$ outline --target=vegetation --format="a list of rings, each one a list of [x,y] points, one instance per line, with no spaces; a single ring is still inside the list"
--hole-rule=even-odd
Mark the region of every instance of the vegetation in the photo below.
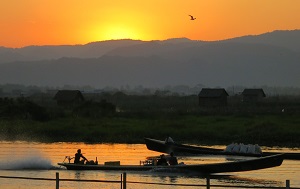
[[[198,106],[198,100],[196,95],[184,96],[170,96],[150,95],[146,96],[128,95],[119,92],[114,94],[104,93],[100,95],[86,95],[84,103],[74,107],[58,107],[52,98],[37,96],[29,98],[19,98],[15,99],[5,98],[0,98],[0,135],[2,140],[19,140],[49,142],[67,141],[71,142],[80,141],[90,143],[143,143],[143,137],[163,139],[170,135],[175,141],[185,143],[207,145],[227,145],[233,142],[248,144],[258,144],[262,146],[300,147],[300,98],[296,96],[270,97],[257,104],[243,104],[239,97],[229,97],[228,106],[220,108],[202,108]]]

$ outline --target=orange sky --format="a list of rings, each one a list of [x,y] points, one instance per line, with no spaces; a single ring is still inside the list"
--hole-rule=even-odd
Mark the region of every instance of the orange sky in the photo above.
[[[300,0],[171,0],[153,0],[149,1],[137,0],[63,0],[3,0],[0,4],[0,46],[11,47],[21,47],[31,45],[45,45],[84,44],[95,41],[99,41],[113,39],[122,39],[126,38],[146,40],[162,40],[170,38],[176,38],[185,37],[195,40],[218,40],[246,35],[252,35],[264,33],[276,30],[289,30],[300,29]],[[189,14],[194,15],[197,19],[193,21],[189,20]]]

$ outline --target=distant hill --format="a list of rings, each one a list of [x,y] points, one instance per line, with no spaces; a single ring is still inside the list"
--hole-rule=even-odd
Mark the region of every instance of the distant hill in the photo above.
[[[127,40],[113,40],[89,43],[84,45],[72,45],[50,46],[29,46],[22,48],[10,48],[0,47],[0,64],[2,63],[16,61],[32,61],[41,60],[58,59],[64,57],[90,58],[100,57],[108,52],[113,49],[120,47],[134,45],[143,43],[143,41],[125,39]]]
[[[183,84],[193,86],[199,84],[212,87],[218,86],[225,87],[234,85],[253,86],[267,85],[272,86],[289,86],[300,87],[300,30],[292,31],[277,31],[256,36],[247,36],[227,40],[210,42],[189,40],[185,38],[160,41],[118,40],[89,43],[85,45],[65,46],[32,46],[18,49],[0,48],[0,83],[14,83],[27,85],[52,86],[61,86],[66,84],[75,85],[89,85],[97,87],[129,85],[133,86],[140,85],[147,87],[161,87],[167,85],[176,85]]]
[[[300,30],[292,30],[290,31],[276,31],[256,36],[247,36],[231,39],[228,41],[234,42],[249,43],[262,44],[266,44],[280,47],[284,47],[294,51],[296,52],[300,52],[300,40],[299,35],[300,37]]]

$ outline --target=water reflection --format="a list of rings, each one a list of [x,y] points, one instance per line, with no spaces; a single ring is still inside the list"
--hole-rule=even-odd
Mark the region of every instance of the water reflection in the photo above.
[[[225,178],[226,177],[221,177],[217,179],[221,183],[223,183],[227,185],[236,184],[248,186],[264,186],[268,187],[283,186],[284,183],[280,181],[273,180],[269,180],[256,178],[255,179],[251,178],[247,178],[236,176],[228,176]]]
[[[82,178],[85,178],[85,172],[81,171],[76,171],[75,174],[75,179],[82,180]]]
[[[149,151],[144,144],[95,144],[73,143],[57,143],[47,144],[41,143],[19,142],[15,143],[11,142],[0,142],[1,147],[0,158],[0,175],[51,178],[55,178],[55,173],[59,172],[60,178],[69,179],[92,180],[98,180],[119,181],[123,172],[113,171],[75,171],[60,169],[57,165],[58,162],[62,162],[66,156],[74,156],[78,148],[82,149],[88,159],[94,159],[97,157],[100,165],[107,161],[112,161],[119,160],[123,165],[127,164],[138,165],[140,160],[144,160],[150,156],[159,156],[160,153]],[[280,186],[284,186],[287,179],[291,180],[291,187],[300,187],[300,166],[299,161],[285,160],[281,166],[269,169],[246,172],[234,173],[228,175],[224,174],[220,174],[210,175],[210,181],[211,185],[224,185],[239,186],[243,185],[254,186],[267,186],[271,187]],[[206,175],[202,175],[196,172],[182,172],[166,170],[158,170],[143,172],[127,172],[127,180],[136,182],[159,183],[171,186],[163,186],[140,184],[129,184],[128,188],[145,188],[150,189],[159,188],[163,189],[172,188],[171,184],[188,185],[206,185]],[[0,188],[17,188],[21,189],[26,188],[43,188],[48,189],[53,188],[54,184],[50,182],[42,182],[18,180],[13,182],[0,179]],[[101,183],[75,182],[61,182],[61,188],[68,189],[76,189],[87,188],[91,189],[98,188],[105,188],[110,189],[119,188],[119,184]],[[192,164],[217,163],[227,161],[225,156],[191,156],[189,157],[179,156],[178,160],[187,164]],[[37,170],[23,170],[23,168],[31,164]],[[56,170],[45,168],[45,164],[48,167],[56,167]],[[177,186],[176,189],[187,189],[183,186]],[[300,149],[293,149],[294,152],[300,152]],[[10,166],[11,170],[2,170]],[[14,167],[16,164],[23,166]],[[283,150],[288,152],[288,149]],[[30,184],[31,182],[37,184]]]
[[[169,177],[169,182],[172,183],[177,183],[177,179],[178,180],[176,176],[173,176]]]

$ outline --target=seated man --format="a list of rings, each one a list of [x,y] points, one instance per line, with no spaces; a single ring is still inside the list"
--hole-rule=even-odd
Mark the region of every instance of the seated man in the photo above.
[[[162,166],[168,165],[167,161],[163,153],[161,156],[160,154],[160,157],[157,162],[157,165],[164,165]]]
[[[84,164],[84,161],[88,161],[87,162],[89,161],[81,154],[81,149],[78,149],[76,154],[75,155],[74,163],[77,164]],[[80,158],[83,158],[83,160],[80,160]]]
[[[169,165],[178,165],[178,162],[176,157],[175,157],[173,152],[171,152],[170,155],[169,161]]]

